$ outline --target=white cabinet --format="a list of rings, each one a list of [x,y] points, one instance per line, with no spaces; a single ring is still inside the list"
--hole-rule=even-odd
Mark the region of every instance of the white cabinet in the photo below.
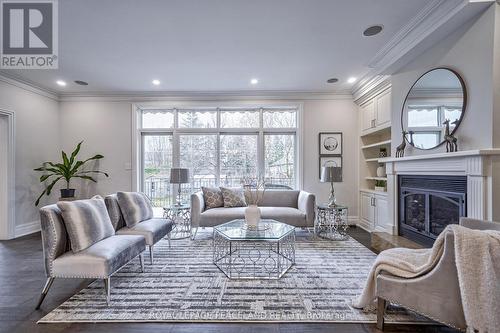
[[[387,90],[382,93],[376,98],[376,125],[377,127],[386,125],[391,123],[391,95],[390,90]]]
[[[361,105],[360,109],[361,117],[361,130],[362,134],[370,133],[391,126],[391,90],[387,89],[382,92],[368,101]]]
[[[375,104],[373,100],[372,100],[361,106],[360,112],[361,110],[362,126],[362,131],[366,131],[371,129],[375,127]]]
[[[387,193],[378,193],[375,191],[360,191],[360,226],[368,230],[368,231],[372,231],[376,229],[381,231],[385,231],[384,227],[387,223],[388,217],[388,204]]]

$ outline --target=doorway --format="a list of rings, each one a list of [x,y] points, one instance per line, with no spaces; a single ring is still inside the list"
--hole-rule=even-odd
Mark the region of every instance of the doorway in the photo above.
[[[14,113],[10,111],[0,109],[0,240],[11,239],[15,237],[14,194],[15,196],[14,181],[14,124]]]

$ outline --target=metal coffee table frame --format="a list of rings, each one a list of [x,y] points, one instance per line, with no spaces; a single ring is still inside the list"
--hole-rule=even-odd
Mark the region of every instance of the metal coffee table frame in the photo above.
[[[173,206],[164,207],[164,218],[165,218],[173,223],[173,228],[170,234],[170,239],[174,240],[179,239],[183,239],[192,237],[191,218],[190,205],[185,205],[179,206],[171,205]]]
[[[278,237],[266,238],[253,237],[251,232],[258,233],[258,231],[250,231],[246,230],[248,238],[235,238],[229,236],[215,227],[213,230],[213,262],[229,279],[280,279],[295,263],[295,230],[293,227]],[[280,223],[280,222],[269,220],[265,220],[260,223]],[[234,223],[235,221],[227,223]]]

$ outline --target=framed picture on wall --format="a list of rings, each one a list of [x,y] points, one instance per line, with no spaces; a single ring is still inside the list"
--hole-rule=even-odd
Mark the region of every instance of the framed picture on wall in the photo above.
[[[342,139],[342,132],[320,132],[319,135],[319,155],[342,155],[343,144]]]
[[[322,167],[331,166],[338,167],[342,167],[342,157],[340,156],[320,156],[319,159],[319,178],[321,178],[321,171]]]

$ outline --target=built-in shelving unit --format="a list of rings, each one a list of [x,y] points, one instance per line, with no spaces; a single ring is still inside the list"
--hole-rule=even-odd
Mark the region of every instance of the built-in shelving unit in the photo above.
[[[387,82],[377,87],[355,102],[358,103],[360,116],[359,125],[359,194],[359,218],[358,225],[363,228],[369,231],[380,230],[380,227],[387,219],[386,215],[388,211],[388,193],[383,191],[376,191],[375,186],[378,181],[387,181],[385,174],[382,177],[377,175],[377,168],[384,164],[379,160],[383,158],[380,154],[381,149],[385,149],[387,157],[391,157],[391,116],[392,112],[391,107],[391,84]]]

